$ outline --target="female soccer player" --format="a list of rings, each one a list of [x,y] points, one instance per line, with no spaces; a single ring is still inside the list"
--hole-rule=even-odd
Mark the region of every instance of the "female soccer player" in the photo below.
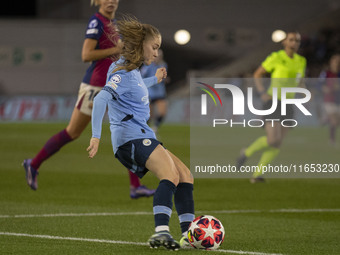
[[[320,79],[321,77],[324,83],[322,88],[324,95],[324,108],[327,118],[329,125],[329,137],[331,146],[336,146],[336,130],[340,123],[340,86],[339,82],[340,74],[340,54],[335,54],[331,56],[329,61],[329,65],[328,69],[320,74]]]
[[[287,87],[298,86],[305,74],[306,64],[306,59],[298,54],[297,53],[300,45],[301,37],[298,32],[288,32],[285,39],[282,42],[284,49],[273,53],[267,57],[257,69],[254,74],[256,88],[260,95],[264,103],[263,109],[269,109],[272,105],[272,96],[273,88],[278,88],[278,100],[281,99],[281,93],[280,88]],[[266,136],[261,136],[248,147],[242,151],[240,156],[237,161],[237,166],[238,168],[242,166],[248,158],[258,151],[262,151],[262,155],[258,164],[259,170],[253,174],[252,183],[265,181],[262,176],[262,167],[272,162],[279,153],[281,144],[289,129],[289,127],[283,127],[280,122],[284,119],[293,119],[293,110],[292,105],[287,105],[287,116],[282,116],[281,112],[280,101],[279,100],[277,110],[266,118],[271,119],[277,119],[281,121],[265,122],[265,126]],[[268,90],[266,90],[261,79],[268,73],[270,73],[271,79],[271,84]],[[294,93],[287,94],[287,98],[294,98]]]
[[[189,224],[194,218],[193,183],[193,177],[184,163],[168,150],[157,140],[153,131],[147,124],[150,113],[147,87],[144,83],[139,70],[142,64],[150,65],[158,55],[158,50],[161,44],[161,34],[153,25],[143,24],[133,18],[129,17],[118,22],[119,32],[123,40],[124,46],[121,58],[110,66],[106,84],[94,100],[94,106],[92,116],[92,136],[88,150],[90,159],[94,157],[97,153],[101,136],[102,122],[107,106],[110,121],[111,139],[115,157],[125,166],[140,177],[144,176],[147,171],[151,171],[160,181],[155,193],[153,203],[153,209],[155,225],[155,234],[150,237],[149,243],[152,248],[163,246],[168,249],[175,250],[188,244],[186,234]],[[172,202],[173,196],[183,235],[179,245],[170,234],[168,226],[172,211]]]
[[[116,28],[108,25],[115,23],[115,14],[120,0],[91,0],[91,4],[99,7],[99,11],[92,16],[89,20],[82,49],[82,60],[85,62],[91,62],[90,66],[87,70],[79,89],[78,98],[68,126],[63,130],[51,137],[36,156],[32,159],[25,159],[23,163],[26,173],[27,184],[35,191],[38,187],[37,176],[40,165],[51,156],[61,149],[66,144],[78,138],[86,128],[91,119],[93,100],[94,96],[100,91],[105,84],[107,71],[112,61],[118,59],[123,44],[119,39],[118,35],[112,40],[108,40],[108,35],[112,33],[111,29]],[[139,178],[134,174],[129,172],[130,180],[130,194],[131,198],[137,198],[141,196],[151,196],[156,191],[148,189],[140,184]],[[163,71],[160,75],[159,76],[163,75]]]

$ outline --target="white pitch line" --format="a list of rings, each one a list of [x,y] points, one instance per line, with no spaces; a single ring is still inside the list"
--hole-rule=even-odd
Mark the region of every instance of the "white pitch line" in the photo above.
[[[301,213],[318,212],[340,212],[340,209],[302,209],[304,210],[296,209],[277,209],[275,210],[269,210],[270,213],[278,213],[282,212],[287,213]]]
[[[206,213],[227,214],[249,213],[306,213],[321,212],[319,213],[325,212],[327,213],[340,212],[340,209],[336,208],[332,209],[317,209],[319,208],[311,209],[301,209],[287,208],[285,209],[281,209],[261,210],[220,210],[206,211],[202,211],[202,213]]]
[[[44,217],[76,217],[95,216],[118,216],[137,215],[150,215],[154,214],[150,211],[151,212],[114,212],[108,213],[110,212],[94,213],[67,213],[47,214],[32,214],[12,215],[0,215],[0,218],[25,218]]]
[[[154,213],[150,212],[113,212],[91,213],[68,213],[46,214],[31,214],[9,215],[0,215],[0,218],[24,218],[45,217],[77,217],[100,216],[123,216],[132,215],[130,216],[139,215],[151,215]],[[290,208],[292,209],[287,208],[287,209],[260,210],[224,210],[202,211],[196,211],[196,214],[230,214],[253,213],[310,213],[317,212],[321,213],[325,212],[327,213],[340,212],[340,209],[334,208],[336,209],[317,209],[319,208],[311,209],[298,209]]]
[[[133,242],[123,241],[111,240],[91,239],[87,238],[69,237],[54,236],[46,235],[38,235],[22,233],[2,232],[0,232],[0,235],[9,236],[14,236],[27,237],[38,238],[56,240],[69,240],[73,241],[92,242],[100,243],[119,244],[136,245],[141,246],[145,246],[149,245],[147,243],[139,242]]]
[[[144,246],[148,246],[148,244],[143,242],[136,242],[120,241],[114,240],[92,239],[88,238],[70,237],[53,236],[49,235],[36,235],[24,233],[1,232],[0,232],[0,235],[7,236],[13,236],[26,237],[37,238],[55,240],[62,240],[77,241],[86,242],[103,243],[114,244],[131,245]],[[214,252],[231,253],[235,254],[254,255],[281,255],[283,254],[271,253],[255,252],[245,251],[241,251],[227,250],[220,249],[216,250],[213,250],[208,252]]]
[[[211,211],[197,211],[196,214],[199,213],[207,214],[211,213],[226,214],[234,214],[251,213],[263,213],[267,211],[255,210],[213,210]]]
[[[253,255],[282,255],[284,254],[274,253],[269,253],[257,252],[243,251],[239,251],[229,250],[217,249],[219,250],[215,250],[215,252],[230,253],[236,254]],[[209,252],[211,252],[210,250]]]

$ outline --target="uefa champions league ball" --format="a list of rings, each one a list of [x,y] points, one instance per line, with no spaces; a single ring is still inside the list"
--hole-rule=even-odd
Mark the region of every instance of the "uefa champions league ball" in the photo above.
[[[218,219],[213,216],[207,215],[203,215],[205,216],[200,216],[194,219],[191,223],[188,230],[188,239],[190,243],[193,247],[198,249],[213,250],[217,249],[222,243],[224,239],[225,235],[224,228],[222,224]]]

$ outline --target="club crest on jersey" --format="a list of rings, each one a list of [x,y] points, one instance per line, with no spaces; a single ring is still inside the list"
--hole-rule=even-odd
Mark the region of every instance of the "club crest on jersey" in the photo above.
[[[141,101],[145,104],[143,105],[147,105],[149,102],[149,98],[147,94],[145,97],[144,95],[141,99]]]
[[[146,146],[150,146],[152,142],[151,141],[150,139],[144,139],[143,141],[143,145]]]
[[[111,76],[110,82],[119,83],[121,82],[121,78],[120,75],[117,74],[115,75],[112,77]]]
[[[89,23],[89,28],[93,28],[97,27],[98,23],[99,22],[95,19],[93,20]]]

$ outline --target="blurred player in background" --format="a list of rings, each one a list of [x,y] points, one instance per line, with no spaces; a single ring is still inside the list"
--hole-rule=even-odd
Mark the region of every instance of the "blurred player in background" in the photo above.
[[[150,116],[149,123],[156,134],[160,126],[164,120],[167,113],[166,87],[165,85],[168,79],[168,77],[155,86],[152,86],[148,88],[150,104]],[[158,56],[154,62],[148,66],[143,65],[141,69],[141,74],[143,78],[154,76],[158,68],[164,67],[167,71],[167,64],[163,58],[163,52],[160,48],[159,50]]]
[[[115,14],[119,4],[119,0],[91,0],[91,5],[98,6],[99,11],[92,16],[89,21],[86,29],[85,38],[82,49],[82,60],[85,62],[91,62],[90,66],[87,70],[79,89],[78,98],[69,123],[66,128],[53,136],[49,139],[37,155],[31,159],[25,159],[23,163],[26,173],[27,184],[35,191],[38,187],[37,177],[40,165],[51,156],[61,149],[63,146],[79,137],[85,129],[91,120],[93,100],[96,95],[102,88],[105,85],[107,72],[109,67],[112,62],[118,59],[123,45],[117,33],[113,41],[107,37],[116,29],[115,25]],[[130,194],[131,198],[137,198],[143,196],[150,196],[154,194],[155,190],[151,190],[141,185],[138,177],[129,171],[130,181]]]
[[[183,162],[168,150],[157,140],[154,132],[147,124],[150,114],[147,84],[144,83],[140,73],[141,64],[150,65],[158,55],[158,50],[161,45],[161,35],[157,28],[147,24],[142,24],[135,19],[128,17],[118,22],[119,32],[124,43],[122,57],[110,66],[107,79],[107,83],[94,100],[94,105],[92,117],[92,136],[88,150],[90,159],[94,157],[97,153],[101,136],[102,122],[107,106],[110,121],[111,139],[115,157],[125,166],[142,178],[150,170],[160,181],[153,200],[153,209],[155,225],[155,234],[150,237],[149,243],[152,248],[162,246],[171,250],[176,250],[182,246],[188,246],[187,231],[190,223],[194,218],[193,183],[193,177],[190,171]],[[170,234],[169,221],[172,213],[173,197],[183,235],[179,245]],[[164,75],[158,82],[167,77],[165,72]]]
[[[272,99],[273,87],[278,88],[278,106],[274,113],[265,117],[269,119],[278,119],[281,121],[265,122],[265,126],[266,135],[260,137],[256,140],[248,147],[240,152],[241,154],[237,161],[237,167],[240,168],[248,158],[258,151],[262,151],[262,153],[258,166],[259,171],[255,172],[251,180],[252,183],[265,181],[262,176],[262,166],[266,166],[274,160],[279,153],[282,142],[287,133],[290,128],[281,126],[280,122],[284,119],[293,119],[294,114],[292,105],[287,105],[287,115],[282,117],[280,104],[281,96],[281,92],[280,88],[285,87],[299,86],[301,84],[301,80],[305,75],[306,63],[306,59],[298,54],[297,53],[301,40],[300,34],[296,32],[288,32],[285,39],[282,42],[284,49],[273,53],[266,58],[254,73],[255,82],[256,88],[261,97],[261,99],[264,103],[263,109],[269,109],[272,105]],[[271,82],[270,87],[266,90],[262,79],[268,72],[271,77]],[[287,98],[294,98],[295,94],[293,93],[287,93]]]
[[[319,74],[323,84],[322,90],[324,94],[324,113],[325,111],[327,121],[329,125],[329,134],[330,144],[334,146],[336,145],[336,130],[340,123],[340,86],[339,82],[340,74],[340,54],[335,54],[331,56],[328,69]]]

